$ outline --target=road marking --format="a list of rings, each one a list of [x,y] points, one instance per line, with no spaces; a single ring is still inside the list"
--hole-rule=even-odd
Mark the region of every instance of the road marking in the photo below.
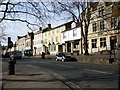
[[[52,74],[54,76],[65,84],[69,87],[73,89],[76,88],[80,88],[80,87],[73,83],[69,81],[66,81],[66,78],[50,70],[47,71]]]
[[[114,74],[112,73],[101,71],[96,70],[92,69],[85,69],[83,70],[91,71],[99,73],[110,74]]]
[[[67,79],[66,78],[50,70],[46,69],[47,71],[58,79],[60,80],[69,87],[73,89],[74,88],[80,88],[80,87],[73,83],[69,81],[63,81]],[[40,68],[39,67],[31,65],[28,65],[28,66],[36,68]]]
[[[38,70],[39,67],[31,65],[26,65],[34,68],[37,68]]]
[[[52,64],[44,61],[39,61],[42,63],[50,64]]]
[[[56,65],[69,68],[74,68],[74,67],[66,65],[56,64]]]

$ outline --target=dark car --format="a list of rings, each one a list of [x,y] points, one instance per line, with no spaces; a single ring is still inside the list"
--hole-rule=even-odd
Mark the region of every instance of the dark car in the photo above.
[[[14,60],[21,59],[22,59],[22,51],[19,51],[15,50],[17,51],[12,51],[10,57],[12,59],[16,59]]]
[[[60,52],[56,54],[56,61],[61,61],[65,62],[66,61],[77,61],[77,59],[71,56],[66,54],[67,53]]]

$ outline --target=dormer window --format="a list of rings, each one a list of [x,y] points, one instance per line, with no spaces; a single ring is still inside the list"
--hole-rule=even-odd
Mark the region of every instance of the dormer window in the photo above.
[[[104,6],[100,6],[102,7],[99,7],[98,13],[99,11],[99,16],[103,16],[104,14]]]
[[[112,29],[116,29],[118,25],[117,18],[113,17],[112,16],[111,23],[111,27]]]

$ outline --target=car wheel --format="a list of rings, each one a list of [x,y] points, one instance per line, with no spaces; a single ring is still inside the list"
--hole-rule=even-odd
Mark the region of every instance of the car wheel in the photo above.
[[[62,63],[63,62],[66,60],[62,59]]]
[[[58,59],[55,60],[58,61]]]

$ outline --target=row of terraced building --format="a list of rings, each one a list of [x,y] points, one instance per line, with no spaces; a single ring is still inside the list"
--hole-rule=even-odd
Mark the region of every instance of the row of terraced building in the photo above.
[[[33,54],[34,55],[38,55],[44,52],[47,54],[55,54],[58,52],[64,52],[74,54],[79,54],[83,53],[81,51],[82,49],[84,53],[84,51],[83,47],[81,47],[81,38],[81,30],[80,25],[76,25],[73,18],[73,20],[63,24],[55,27],[51,27],[51,23],[50,25],[49,23],[47,28],[39,28],[39,30],[35,32],[31,32],[26,35],[17,37],[16,45],[16,49],[24,52],[26,50],[31,50]],[[113,3],[105,2],[99,2],[101,3],[96,3],[92,6],[91,11],[91,18],[89,27],[88,32],[88,49],[89,53],[93,53],[105,50],[112,50],[116,48],[114,47],[120,48],[120,30],[119,26],[120,22],[120,16],[113,16]],[[117,9],[114,10],[118,10],[118,11],[115,12],[119,12],[119,10]]]

